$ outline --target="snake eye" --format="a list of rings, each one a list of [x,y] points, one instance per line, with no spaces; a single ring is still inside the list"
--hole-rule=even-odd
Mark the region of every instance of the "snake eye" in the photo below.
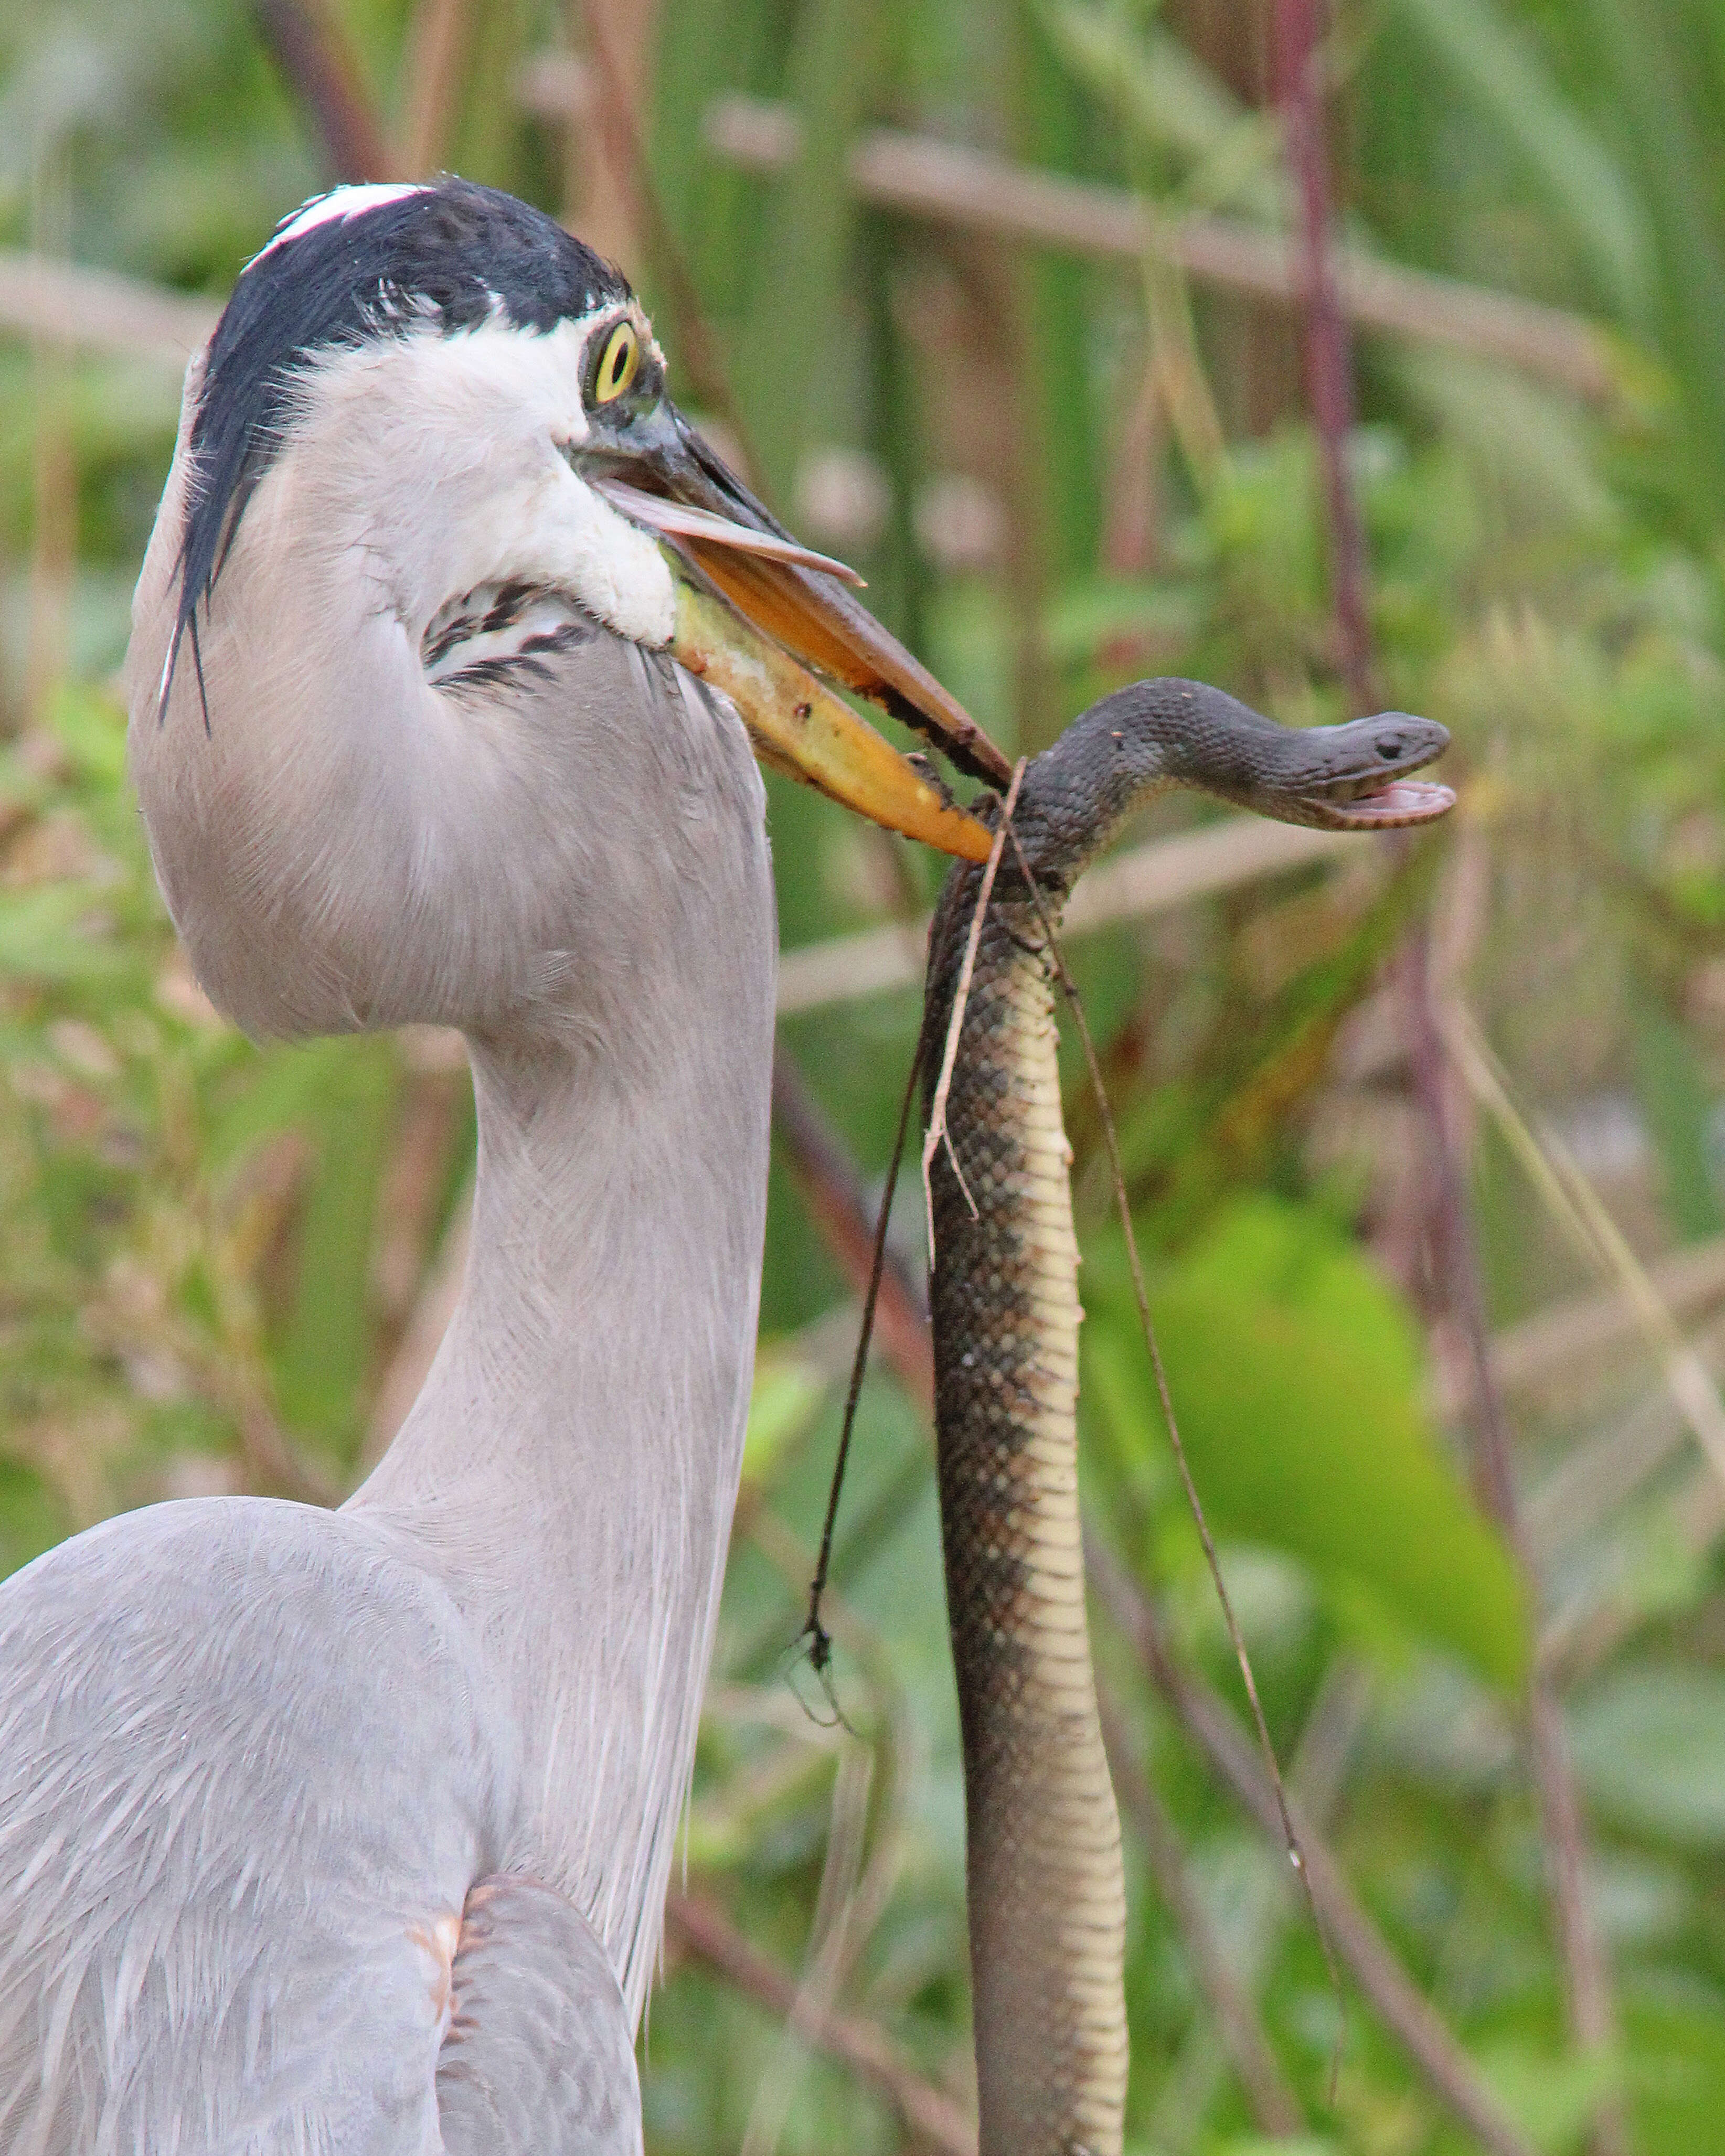
[[[604,405],[624,395],[634,383],[641,359],[639,335],[633,324],[626,320],[616,323],[604,342],[593,381],[593,400],[595,404]]]

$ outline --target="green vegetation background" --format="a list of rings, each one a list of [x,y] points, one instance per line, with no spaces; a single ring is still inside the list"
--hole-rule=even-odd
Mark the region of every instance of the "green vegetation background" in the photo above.
[[[1622,1321],[1624,1280],[1687,1260],[1677,1317],[1703,1365],[1725,1347],[1725,6],[1717,0],[1344,0],[1327,45],[1332,148],[1346,240],[1386,259],[1568,310],[1596,324],[1605,393],[1590,399],[1477,350],[1441,304],[1439,337],[1362,336],[1352,454],[1388,701],[1451,726],[1464,803],[1410,852],[1359,856],[1232,890],[1074,944],[1104,1052],[1171,1373],[1276,1733],[1368,1905],[1533,2145],[1579,2148],[1602,2091],[1627,2102],[1631,2143],[1651,2156],[1725,2151],[1725,1574],[1717,1486],[1670,1399],[1660,1356]],[[526,64],[589,39],[539,0],[334,0],[362,96],[400,141],[580,220],[590,210],[644,282],[680,394],[746,448],[762,489],[817,542],[847,552],[882,613],[1009,747],[1042,743],[1106,687],[1151,671],[1218,680],[1285,720],[1343,716],[1314,446],[1291,314],[1163,264],[1093,259],[860,203],[845,159],[860,130],[919,130],[1037,167],[1264,228],[1291,222],[1266,76],[1267,8],[1171,0],[664,0],[599,12],[639,85],[639,123],[663,231],[619,190],[614,146],[522,91]],[[178,385],[140,352],[0,341],[0,1567],[121,1507],[213,1490],[339,1494],[376,1448],[434,1335],[459,1236],[471,1104],[458,1054],[435,1035],[254,1049],[199,998],[163,916],[126,788],[116,677],[135,575],[174,437]],[[688,1889],[822,1996],[879,2026],[927,2079],[968,2100],[962,1810],[927,1428],[883,1368],[866,1395],[842,1532],[836,1727],[792,1657],[855,1312],[790,1168],[775,1167],[763,1308],[762,1376],[690,1829]],[[317,129],[273,63],[256,18],[218,0],[0,0],[0,240],[218,300],[274,221],[329,182]],[[1323,1963],[1274,1852],[1207,1778],[1106,1624],[1099,1649],[1148,1775],[1177,1822],[1202,1901],[1325,2150],[1417,2156],[1469,2145],[1356,1999],[1334,2105]],[[874,2153],[909,2144],[891,2106],[673,1936],[644,2044],[649,2148]],[[1452,1072],[1537,1577],[1529,1584],[1472,1497],[1456,1331],[1430,1278],[1422,1127],[1410,1094],[1394,954],[1426,916],[1446,987],[1496,1049],[1523,1121]],[[1085,1466],[1095,1518],[1161,1608],[1182,1653],[1233,1695],[1238,1684],[1156,1415],[1100,1173],[1096,1116],[1074,1086],[1075,1179],[1086,1250]],[[1131,2148],[1245,2156],[1255,2138],[1178,1930],[1130,1827]],[[1589,1885],[1613,1967],[1621,2041],[1603,2058],[1567,2036],[1521,1689],[1535,1650],[1561,1688],[1589,1817]],[[781,921],[787,948],[914,916],[937,870],[820,802],[773,783]],[[783,1049],[870,1175],[881,1168],[919,1006],[906,992],[787,1021]],[[1523,1163],[1573,1157],[1633,1254],[1602,1284]],[[801,122],[800,148],[777,177],[750,174],[711,144],[715,101],[782,100]],[[438,24],[454,25],[456,65],[427,59]],[[1174,805],[1139,840],[1199,820]]]

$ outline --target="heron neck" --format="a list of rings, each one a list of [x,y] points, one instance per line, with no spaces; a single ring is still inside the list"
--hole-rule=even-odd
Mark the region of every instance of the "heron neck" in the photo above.
[[[516,1704],[526,1767],[521,1845],[506,1856],[570,1893],[605,1942],[633,2010],[644,2000],[694,1744],[740,1467],[754,1344],[767,1173],[773,933],[763,842],[755,872],[629,986],[635,1009],[556,1047],[472,1044],[480,1138],[471,1252],[461,1299],[424,1389],[386,1458],[353,1502],[416,1537],[473,1618]]]

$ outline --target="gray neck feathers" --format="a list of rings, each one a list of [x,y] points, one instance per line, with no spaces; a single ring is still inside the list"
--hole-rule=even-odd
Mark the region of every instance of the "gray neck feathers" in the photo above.
[[[636,2013],[649,1984],[672,1849],[686,1789],[741,1460],[754,1341],[767,1172],[774,936],[759,783],[739,726],[707,707],[713,767],[694,793],[665,801],[667,829],[635,836],[668,863],[654,884],[656,918],[627,979],[593,963],[578,1018],[471,1045],[480,1132],[471,1255],[461,1301],[426,1386],[390,1451],[352,1503],[405,1529],[430,1555],[479,1627],[516,1702],[529,1796],[521,1847],[504,1856],[569,1892],[595,1924]],[[593,978],[607,978],[607,1002],[593,1003]]]

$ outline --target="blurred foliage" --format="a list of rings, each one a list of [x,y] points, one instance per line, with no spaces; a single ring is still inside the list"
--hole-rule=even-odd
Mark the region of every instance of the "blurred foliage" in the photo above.
[[[1448,344],[1362,339],[1362,424],[1350,447],[1363,508],[1380,662],[1389,700],[1453,727],[1463,809],[1438,836],[1247,886],[1074,944],[1073,961],[1102,1046],[1185,1435],[1279,1742],[1374,1915],[1538,2148],[1579,2147],[1607,2085],[1621,2087],[1643,2156],[1725,2150],[1725,1509],[1661,1402],[1657,1360],[1595,1316],[1509,1396],[1538,1593],[1532,1596],[1471,1496],[1456,1347],[1422,1256],[1422,1142],[1391,963],[1410,920],[1430,919],[1445,974],[1650,1264],[1725,1227],[1725,13],[1716,0],[1343,0],[1329,48],[1332,131],[1348,242],[1413,267],[1581,311],[1603,327],[1620,387],[1605,407]],[[1266,109],[1262,0],[1231,10],[1195,0],[659,0],[640,115],[663,236],[607,231],[641,280],[684,395],[752,456],[757,481],[812,540],[848,553],[872,599],[999,738],[1044,742],[1076,709],[1148,671],[1224,682],[1285,720],[1340,716],[1321,495],[1287,314],[1164,266],[1019,249],[860,207],[844,182],[857,131],[879,123],[1266,228],[1286,220],[1278,128]],[[174,949],[122,773],[126,603],[172,444],[176,388],[149,356],[0,346],[0,1568],[113,1511],[169,1494],[249,1487],[338,1493],[391,1429],[434,1328],[471,1158],[471,1102],[458,1054],[439,1036],[253,1048],[203,1004]],[[968,2086],[961,1791],[926,1430],[886,1376],[866,1394],[837,1547],[839,1684],[847,1728],[792,1669],[853,1319],[842,1280],[782,1165],[774,1169],[763,1353],[690,1833],[691,1881],[788,1969],[826,1953],[846,2010],[878,2021],[931,2080]],[[206,0],[0,0],[0,238],[218,300],[272,222],[328,181],[315,130],[243,11]],[[1104,1667],[1314,2137],[1280,2145],[1399,2156],[1465,2145],[1391,2041],[1357,2005],[1333,2112],[1323,2102],[1334,2029],[1320,1953],[1288,1892],[1286,1861],[1252,1836],[1100,1627]],[[1158,1598],[1183,1650],[1224,1689],[1236,1681],[1147,1381],[1109,1219],[1095,1111],[1076,1081],[1067,1103],[1087,1252],[1084,1474],[1094,1513]],[[674,1960],[645,2041],[649,2148],[857,2152],[898,2145],[890,2113],[690,1958]],[[1263,2148],[1177,1933],[1131,1847],[1132,2148],[1244,2156]],[[430,115],[446,161],[581,219],[617,184],[597,130],[529,116],[512,95],[523,56],[586,34],[538,0],[466,0],[465,54],[449,110]],[[1600,2061],[1570,2051],[1522,1737],[1517,1686],[1537,1647],[1568,1689],[1575,1758],[1593,1811],[1592,1893],[1616,1968],[1622,2048]],[[927,901],[937,868],[774,782],[783,935],[802,945]],[[863,1162],[878,1169],[918,1015],[906,995],[834,1006],[784,1027],[784,1041]],[[1458,1099],[1494,1324],[1507,1328],[1589,1286],[1498,1137]],[[433,8],[405,0],[330,0],[385,126],[403,140],[426,116],[414,58]],[[776,179],[715,155],[706,127],[726,95],[786,100],[802,125],[794,161]],[[1700,1353],[1720,1352],[1713,1301],[1689,1310]],[[603,10],[611,36],[639,40],[651,11]],[[1145,821],[1151,837],[1204,813],[1170,803]]]

